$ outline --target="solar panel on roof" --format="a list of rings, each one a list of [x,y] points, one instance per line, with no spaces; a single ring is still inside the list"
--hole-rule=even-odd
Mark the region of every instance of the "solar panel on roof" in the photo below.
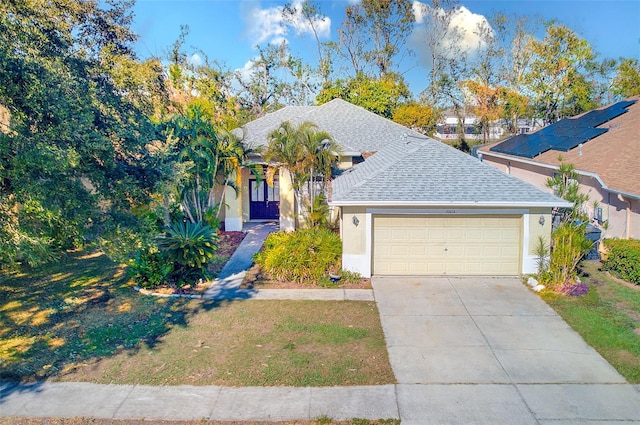
[[[531,158],[552,149],[566,152],[608,131],[606,128],[596,128],[599,126],[627,112],[627,108],[637,102],[633,101],[622,101],[600,110],[595,110],[576,118],[564,118],[534,133],[516,135],[489,149],[507,154]]]
[[[580,132],[557,143],[555,143],[553,149],[556,150],[567,152],[581,144],[586,142],[601,134],[607,132],[607,129],[593,128],[587,128],[589,129],[584,129]]]

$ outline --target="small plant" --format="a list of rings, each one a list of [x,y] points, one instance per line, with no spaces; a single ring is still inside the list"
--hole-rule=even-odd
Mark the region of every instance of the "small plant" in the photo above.
[[[352,284],[356,284],[360,282],[363,278],[361,274],[359,273],[346,270],[342,270],[340,273],[341,278],[345,283]]]
[[[546,240],[543,236],[538,236],[538,240],[534,249],[534,253],[536,260],[537,271],[538,275],[542,274],[543,272],[547,271],[549,263],[549,246]]]
[[[140,251],[136,254],[134,259],[130,260],[128,265],[127,272],[135,281],[138,286],[147,289],[153,289],[165,283],[167,279],[173,270],[173,264],[167,261],[157,249],[152,248],[144,251]]]
[[[215,255],[218,245],[219,238],[214,228],[202,222],[193,223],[188,222],[175,222],[167,228],[166,234],[158,238],[158,245],[168,261],[174,263],[174,278],[179,286],[189,283],[202,278],[209,278],[207,267],[209,262]]]
[[[332,222],[330,218],[330,210],[324,194],[318,194],[313,200],[313,204],[308,206],[308,227],[321,227],[329,229],[333,229],[335,227],[335,223]]]
[[[577,225],[567,222],[560,225],[552,234],[552,248],[548,270],[550,274],[550,283],[555,286],[566,284],[575,279],[578,265],[586,253],[591,249],[593,242],[586,237],[585,230],[585,225]]]
[[[279,232],[271,234],[265,241],[263,250],[255,255],[255,261],[263,270],[279,280],[307,283],[315,283],[328,281],[328,274],[330,270],[339,270],[342,252],[341,242],[339,236],[331,230],[321,228],[300,229],[291,233]]]

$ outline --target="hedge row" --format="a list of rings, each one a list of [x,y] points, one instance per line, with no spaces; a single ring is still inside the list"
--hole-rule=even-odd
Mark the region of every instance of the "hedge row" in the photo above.
[[[617,239],[604,239],[604,246],[609,250],[607,259],[603,263],[603,268],[609,271],[616,276],[632,283],[640,285],[640,240],[631,239],[627,240]]]

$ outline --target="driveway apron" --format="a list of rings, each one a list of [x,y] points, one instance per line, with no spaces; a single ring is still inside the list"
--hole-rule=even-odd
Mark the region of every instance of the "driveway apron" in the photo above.
[[[456,277],[373,277],[372,282],[388,347],[390,361],[398,382],[397,397],[402,424],[506,424],[587,423],[610,421],[640,424],[640,394],[543,301],[516,278]]]

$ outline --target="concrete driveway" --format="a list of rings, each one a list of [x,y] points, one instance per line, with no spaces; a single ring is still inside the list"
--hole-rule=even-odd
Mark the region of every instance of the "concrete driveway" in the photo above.
[[[387,343],[391,364],[398,382],[397,395],[402,424],[567,424],[618,421],[622,423],[640,423],[640,394],[549,307],[516,278],[464,278],[448,277],[420,278],[376,277],[372,282]]]

